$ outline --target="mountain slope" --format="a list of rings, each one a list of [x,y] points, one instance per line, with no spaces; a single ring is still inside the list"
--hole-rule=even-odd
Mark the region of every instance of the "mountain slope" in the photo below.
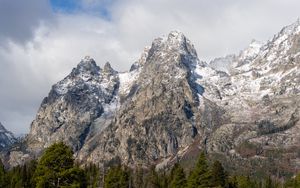
[[[108,62],[103,69],[99,68],[93,59],[87,57],[78,64],[67,77],[53,86],[48,96],[43,101],[36,118],[32,124],[30,133],[26,138],[26,149],[22,152],[31,156],[38,155],[44,148],[57,141],[63,141],[72,147],[78,160],[84,163],[91,162],[103,165],[108,165],[112,163],[123,163],[130,166],[142,165],[146,167],[154,164],[159,168],[170,165],[174,162],[179,160],[183,162],[191,160],[192,156],[201,149],[207,151],[211,158],[217,158],[227,162],[227,166],[236,169],[241,168],[248,172],[252,170],[252,166],[263,171],[267,167],[271,168],[275,166],[284,168],[284,172],[292,173],[300,168],[299,154],[300,144],[300,100],[299,96],[300,86],[300,61],[299,57],[300,25],[299,21],[290,26],[286,27],[271,40],[263,44],[254,41],[238,55],[227,56],[225,60],[219,58],[209,64],[199,61],[197,54],[192,44],[181,32],[173,31],[168,36],[155,39],[150,47],[146,47],[139,60],[132,65],[130,71],[121,73],[113,70]]]
[[[86,56],[67,77],[53,86],[49,94],[49,96],[44,99],[39,110],[36,118],[32,123],[30,132],[27,138],[28,149],[34,152],[37,152],[57,141],[64,141],[74,149],[74,151],[78,151],[83,145],[85,140],[94,129],[101,129],[104,127],[94,127],[92,122],[105,115],[112,109],[109,108],[116,108],[116,102],[115,95],[119,85],[119,82],[117,72],[112,69],[108,62],[103,69],[97,66],[94,60]]]
[[[197,119],[199,102],[198,94],[202,92],[202,87],[196,84],[194,76],[192,72],[199,63],[195,49],[182,33],[178,32],[172,32],[165,38],[159,38],[155,39],[148,53],[144,64],[140,65],[140,73],[130,91],[123,101],[114,121],[106,132],[95,138],[97,144],[88,144],[80,154],[80,159],[89,160],[96,163],[100,159],[104,161],[108,159],[120,158],[124,162],[132,165],[140,163],[149,165],[161,159],[171,157],[180,150],[185,148],[192,143],[195,137],[198,133],[199,123],[197,126],[195,120]],[[94,148],[90,149],[91,145],[98,145]]]
[[[13,134],[10,132],[0,123],[0,151],[4,150],[5,149],[6,149],[13,144],[16,140]]]
[[[300,80],[299,39],[300,24],[298,20],[297,22],[284,28],[272,39],[255,51],[255,55],[249,57],[242,55],[247,53],[247,49],[234,59],[231,64],[231,72],[222,79],[214,79],[218,75],[212,72],[209,76],[199,81],[206,89],[204,96],[225,109],[227,115],[230,119],[228,124],[223,125],[212,134],[207,143],[209,153],[225,155],[228,161],[233,161],[230,166],[247,165],[251,168],[251,164],[256,163],[256,167],[260,168],[263,172],[265,169],[278,167],[277,171],[289,172],[291,173],[299,169],[299,157],[296,151],[300,149],[300,136],[299,132],[300,124],[300,103],[300,87],[299,78]]]

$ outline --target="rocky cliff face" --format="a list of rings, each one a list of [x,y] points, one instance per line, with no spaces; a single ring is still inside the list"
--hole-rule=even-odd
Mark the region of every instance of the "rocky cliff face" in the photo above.
[[[208,152],[212,153],[225,155],[229,161],[234,161],[235,164],[247,166],[251,169],[250,163],[260,166],[262,171],[267,169],[264,167],[273,168],[277,165],[279,174],[288,171],[292,173],[299,169],[299,156],[298,152],[300,148],[299,128],[300,110],[299,112],[300,102],[300,86],[299,81],[300,77],[299,44],[300,23],[298,22],[284,28],[271,40],[264,44],[256,45],[246,49],[233,59],[230,65],[229,74],[224,80],[212,78],[216,76],[213,72],[207,77],[199,82],[206,88],[212,88],[205,91],[204,96],[218,105],[225,109],[226,116],[230,117],[230,121],[216,130],[210,137],[207,143]],[[214,83],[215,87],[210,86]]]
[[[200,101],[198,95],[203,92],[203,88],[195,82],[197,75],[193,74],[195,68],[200,64],[195,49],[188,39],[181,33],[177,32],[171,32],[167,37],[154,40],[151,47],[147,53],[147,57],[139,65],[137,70],[139,74],[127,94],[121,97],[123,98],[121,106],[116,115],[114,120],[106,131],[102,132],[100,136],[91,141],[96,147],[91,149],[91,144],[87,144],[79,154],[79,158],[93,162],[102,161],[113,160],[117,157],[127,164],[151,164],[170,157],[174,157],[178,151],[186,148],[191,144],[198,133],[200,125],[196,120],[200,114],[198,114]]]
[[[102,164],[120,162],[132,166],[140,164],[147,166],[155,164],[158,168],[170,164],[176,160],[185,160],[196,151],[200,149],[206,150],[212,158],[218,158],[228,162],[232,167],[256,165],[258,167],[273,164],[284,166],[284,170],[292,172],[300,168],[299,154],[300,140],[299,124],[300,113],[299,109],[300,105],[299,95],[300,87],[300,51],[299,47],[300,35],[300,23],[296,22],[290,26],[286,27],[271,40],[264,44],[253,41],[250,46],[239,54],[217,59],[209,64],[199,61],[197,54],[192,44],[182,33],[174,31],[167,36],[155,39],[150,47],[146,47],[140,59],[132,65],[130,71],[120,73],[112,69],[108,62],[102,69],[95,64],[94,60],[87,57],[78,64],[67,77],[53,86],[48,96],[43,101],[36,118],[32,123],[31,130],[26,139],[27,148],[23,152],[31,155],[36,154],[54,142],[63,141],[72,147],[78,160],[82,162],[92,162]]]
[[[11,146],[16,140],[13,134],[10,132],[0,123],[0,151],[10,148],[8,147]]]
[[[107,107],[115,105],[115,97],[119,82],[117,72],[112,69],[108,62],[103,69],[97,66],[94,60],[86,56],[72,71],[67,77],[53,86],[48,96],[43,101],[35,119],[32,124],[30,132],[27,138],[28,150],[37,153],[44,148],[57,141],[63,141],[72,147],[76,151],[81,149],[89,135],[95,128],[93,122],[105,115],[111,109]],[[99,124],[98,125],[97,129],[103,129],[105,125]]]

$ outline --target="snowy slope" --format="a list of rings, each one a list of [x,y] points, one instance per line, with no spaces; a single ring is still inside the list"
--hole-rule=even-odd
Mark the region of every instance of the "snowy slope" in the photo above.
[[[13,134],[10,132],[0,123],[0,151],[8,147],[13,144],[16,140]]]

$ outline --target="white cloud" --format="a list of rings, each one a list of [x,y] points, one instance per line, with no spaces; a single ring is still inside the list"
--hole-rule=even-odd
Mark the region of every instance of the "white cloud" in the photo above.
[[[298,9],[300,2],[295,0],[257,0],[249,1],[243,0],[239,1],[233,0],[226,1],[192,0],[187,1],[179,0],[146,0],[142,1],[134,0],[114,1],[110,3],[106,0],[81,0],[87,6],[105,6],[104,10],[109,11],[109,17],[101,17],[94,14],[82,13],[63,14],[53,13],[49,17],[53,17],[53,19],[44,18],[42,24],[35,26],[30,36],[26,38],[25,43],[19,43],[12,39],[14,35],[9,36],[12,40],[6,43],[6,47],[0,48],[0,119],[7,128],[17,133],[27,132],[30,124],[34,117],[42,98],[46,96],[52,84],[58,81],[68,74],[71,70],[85,55],[89,55],[95,59],[99,65],[103,66],[106,61],[110,61],[116,70],[128,70],[130,66],[138,57],[144,46],[149,45],[154,38],[175,29],[183,31],[194,44],[198,52],[200,59],[208,60],[215,57],[223,56],[229,53],[236,53],[243,48],[254,38],[261,40],[266,40],[270,38],[284,26],[293,22],[299,17]],[[0,35],[5,36],[0,29]],[[13,13],[18,17],[18,12]]]

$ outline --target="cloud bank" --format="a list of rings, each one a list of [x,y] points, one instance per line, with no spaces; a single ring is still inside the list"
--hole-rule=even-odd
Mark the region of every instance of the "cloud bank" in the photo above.
[[[0,121],[10,130],[18,134],[27,133],[31,122],[34,118],[41,101],[48,93],[52,85],[66,76],[77,63],[86,55],[92,56],[101,67],[108,60],[116,70],[121,71],[128,70],[130,66],[139,56],[145,46],[150,44],[153,39],[176,29],[182,31],[194,43],[200,59],[208,61],[213,58],[222,56],[232,53],[237,53],[248,45],[252,39],[264,41],[268,40],[284,26],[294,22],[299,16],[300,1],[294,0],[255,0],[251,1],[245,0],[230,0],[226,1],[218,0],[191,0],[187,1],[179,0],[146,0],[142,1],[134,0],[80,0],[79,8],[70,11],[58,6],[54,7],[53,2],[44,0],[29,0],[25,1],[11,0],[0,0],[0,7],[0,112]]]

